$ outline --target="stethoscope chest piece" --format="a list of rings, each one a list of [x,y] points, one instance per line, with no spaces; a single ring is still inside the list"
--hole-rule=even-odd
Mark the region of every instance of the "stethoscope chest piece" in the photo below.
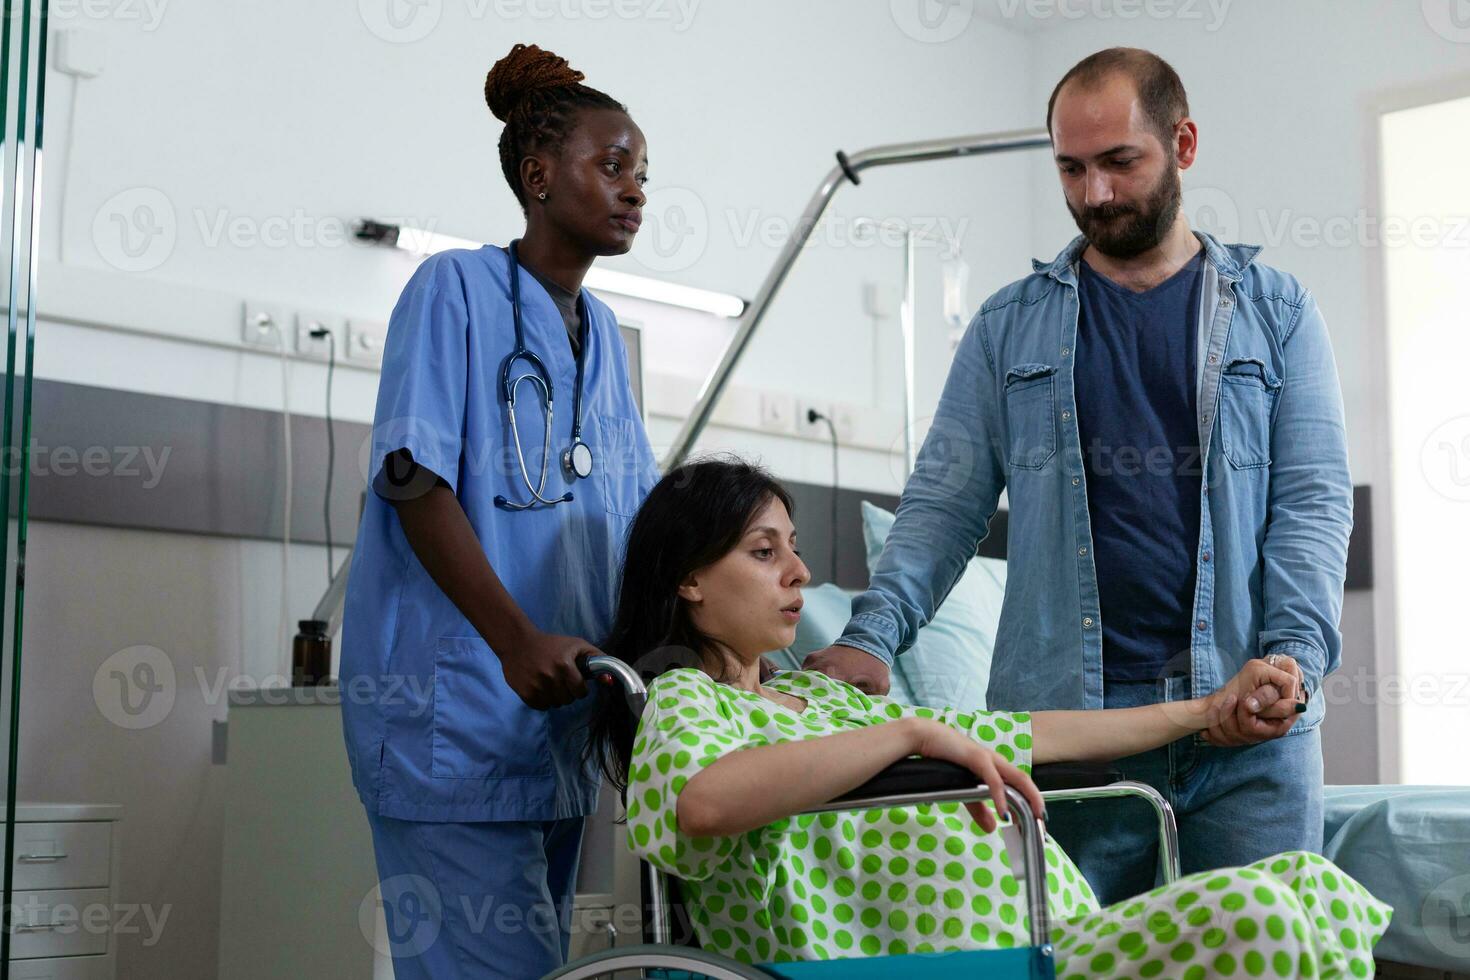
[[[571,446],[562,453],[562,463],[564,471],[568,480],[579,479],[585,479],[590,476],[593,469],[594,459],[590,447],[578,437]]]

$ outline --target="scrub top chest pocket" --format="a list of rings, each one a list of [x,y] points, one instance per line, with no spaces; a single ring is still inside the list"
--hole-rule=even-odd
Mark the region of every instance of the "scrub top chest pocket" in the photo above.
[[[600,413],[596,417],[599,430],[599,447],[595,468],[600,472],[593,477],[601,480],[603,485],[604,507],[609,513],[624,517],[635,517],[645,495],[640,485],[644,475],[656,469],[656,464],[639,433],[639,423],[633,419]]]
[[[1268,467],[1271,463],[1270,448],[1271,417],[1282,383],[1270,370],[1262,359],[1250,357],[1230,359],[1222,373],[1220,391],[1220,436],[1224,455],[1236,469]]]
[[[1018,365],[1009,369],[1005,376],[1004,392],[1008,422],[1009,462],[1014,469],[1042,469],[1055,453],[1056,443],[1055,398],[1055,366],[1035,363]]]

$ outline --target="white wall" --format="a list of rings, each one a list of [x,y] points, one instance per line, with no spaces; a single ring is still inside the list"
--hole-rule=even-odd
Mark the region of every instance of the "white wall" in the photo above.
[[[928,44],[906,35],[885,5],[841,3],[627,2],[635,17],[543,19],[538,4],[452,0],[420,7],[428,32],[394,30],[356,5],[173,5],[156,18],[52,18],[104,34],[108,64],[100,78],[80,80],[52,72],[51,133],[70,132],[49,154],[59,206],[45,214],[43,263],[125,272],[134,279],[385,320],[413,262],[401,254],[339,243],[346,225],[359,216],[399,219],[465,237],[502,242],[520,231],[522,219],[498,169],[496,124],[481,97],[485,72],[513,41],[537,42],[564,55],[594,83],[626,102],[649,138],[652,196],[638,252],[607,265],[751,297],[837,149],[1034,124],[1033,108],[1004,94],[1026,89],[1030,75],[1030,41],[1005,27],[977,21],[953,44]],[[1029,190],[1026,163],[1014,157],[870,173],[861,188],[843,188],[826,222],[752,346],[735,383],[781,389],[889,412],[892,442],[899,441],[896,312],[875,327],[860,305],[864,278],[898,290],[900,255],[896,249],[852,243],[850,221],[862,215],[937,224],[960,235],[974,267],[974,300],[1025,269]],[[703,378],[723,344],[729,327],[616,302],[649,329],[648,370]],[[920,416],[936,397],[948,350],[936,302],[921,312]],[[239,336],[223,305],[191,327],[205,337]],[[370,385],[341,393],[343,417],[371,417]],[[848,472],[869,486],[893,489],[887,466],[860,460]],[[141,245],[143,225],[161,228],[152,250],[130,256],[119,247],[122,227]],[[41,374],[62,372],[72,351],[42,343]],[[926,254],[920,280],[926,299],[937,294],[937,271]],[[768,460],[779,469],[804,454],[774,446]],[[693,232],[672,249],[680,218]],[[654,425],[656,439],[671,438],[673,425]],[[172,348],[175,368],[194,358]]]

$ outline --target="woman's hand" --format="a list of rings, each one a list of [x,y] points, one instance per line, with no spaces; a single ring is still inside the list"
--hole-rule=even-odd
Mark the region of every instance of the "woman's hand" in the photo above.
[[[920,756],[948,761],[967,768],[989,787],[997,811],[1003,818],[1009,814],[1004,786],[1010,785],[1022,793],[1038,818],[1045,819],[1045,808],[1041,793],[1030,777],[1015,766],[961,732],[931,719],[916,719],[916,753]],[[966,808],[984,831],[994,831],[998,826],[995,814],[980,802],[965,803]]]
[[[1219,717],[1206,729],[1205,738],[1212,745],[1228,747],[1256,744],[1285,735],[1296,722],[1298,715],[1295,706],[1301,698],[1301,669],[1291,657],[1280,656],[1276,667],[1262,659],[1252,659],[1227,683],[1207,698]],[[1236,700],[1232,711],[1222,703],[1231,695]]]

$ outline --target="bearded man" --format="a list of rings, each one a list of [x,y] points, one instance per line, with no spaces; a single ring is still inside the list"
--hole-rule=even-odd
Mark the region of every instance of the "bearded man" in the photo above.
[[[1008,577],[985,705],[992,709],[1101,709],[1181,700],[1217,690],[1254,656],[1272,659],[1297,674],[1298,685],[1272,704],[1247,697],[1209,733],[1119,762],[1125,777],[1153,784],[1176,808],[1184,873],[1246,864],[1283,850],[1320,850],[1322,838],[1321,680],[1340,663],[1339,622],[1352,508],[1341,395],[1327,330],[1313,296],[1294,277],[1255,261],[1259,247],[1224,243],[1191,228],[1181,209],[1181,174],[1197,159],[1198,135],[1178,74],[1160,58],[1140,49],[1114,48],[1087,57],[1061,78],[1048,104],[1047,123],[1064,200],[1082,233],[1055,258],[987,299],[964,336],[878,565],[841,638],[804,664],[877,694],[887,690],[890,667],[946,597],[987,533],[1003,489],[1008,493]],[[1081,866],[1105,906],[1154,884],[1157,829],[1137,800],[1051,808],[1049,829]]]

